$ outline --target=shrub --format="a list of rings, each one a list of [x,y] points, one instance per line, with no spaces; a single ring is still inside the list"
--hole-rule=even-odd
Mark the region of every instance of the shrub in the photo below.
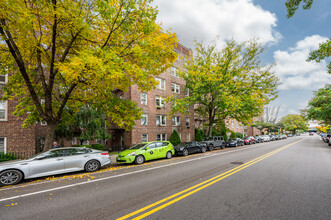
[[[179,136],[176,130],[174,130],[171,135],[169,141],[173,144],[171,145],[175,146],[181,143],[180,137]]]
[[[195,141],[202,141],[205,136],[205,134],[203,130],[195,129]]]
[[[235,133],[237,137],[242,139],[243,137],[242,133],[236,132],[238,133]]]
[[[13,154],[9,153],[5,154],[4,152],[0,152],[0,162],[8,161],[17,159],[17,157]]]
[[[103,151],[104,149],[104,145],[102,144],[94,144],[93,143],[92,148],[95,149]]]

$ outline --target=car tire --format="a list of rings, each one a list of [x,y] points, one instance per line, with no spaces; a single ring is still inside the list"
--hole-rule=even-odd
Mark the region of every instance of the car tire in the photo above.
[[[169,150],[166,154],[166,158],[169,159],[172,157],[172,154]]]
[[[84,167],[85,171],[90,172],[94,172],[100,169],[101,166],[99,161],[95,160],[91,160],[87,162]]]
[[[208,146],[208,150],[211,151],[213,151],[213,145],[212,144]]]
[[[239,145],[236,143],[235,146],[236,147]]]
[[[11,170],[7,170],[0,173],[0,186],[5,186],[18,184],[23,178],[23,176],[22,172],[18,170],[13,170],[13,169]]]
[[[139,165],[144,163],[145,161],[145,159],[143,155],[139,155],[135,157],[135,161],[134,159],[135,164]]]
[[[221,149],[225,149],[225,144],[222,144],[221,147]]]
[[[205,153],[206,151],[206,147],[203,146],[201,149],[201,153]]]
[[[184,149],[182,153],[184,157],[185,156],[188,156],[189,153],[187,149]]]

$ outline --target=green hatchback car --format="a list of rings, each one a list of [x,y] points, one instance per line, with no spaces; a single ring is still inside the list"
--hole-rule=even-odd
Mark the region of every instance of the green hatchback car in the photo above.
[[[157,159],[161,158],[165,158],[169,159],[173,156],[175,152],[173,147],[171,143],[168,141],[154,141],[152,142],[146,142],[138,144],[118,154],[116,161],[119,163],[131,163],[135,162],[137,164],[141,164],[145,162],[145,161]]]

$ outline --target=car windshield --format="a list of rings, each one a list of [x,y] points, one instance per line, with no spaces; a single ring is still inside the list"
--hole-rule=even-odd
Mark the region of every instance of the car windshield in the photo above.
[[[135,145],[129,149],[132,149],[130,150],[135,149],[139,149],[145,146],[147,144],[136,144],[138,145]]]

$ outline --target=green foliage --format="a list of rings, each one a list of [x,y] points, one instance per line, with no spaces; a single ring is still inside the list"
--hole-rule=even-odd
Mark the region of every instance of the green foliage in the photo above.
[[[179,136],[177,131],[175,130],[174,130],[171,135],[169,141],[173,144],[171,145],[175,146],[181,143],[181,141],[180,136]]]
[[[13,154],[9,153],[5,154],[4,152],[0,152],[0,162],[8,161],[17,159],[17,157]]]
[[[235,132],[231,131],[230,130],[231,133],[230,138],[237,138],[237,134]]]
[[[242,140],[243,136],[242,133],[236,132],[236,134],[237,138],[241,138]]]
[[[201,43],[196,43],[196,49],[197,53],[192,59],[188,59],[185,65],[187,71],[179,73],[186,81],[186,87],[190,92],[190,96],[179,99],[175,96],[171,100],[173,103],[173,112],[187,113],[189,106],[195,105],[198,107],[194,110],[201,117],[207,119],[208,131],[208,136],[212,135],[212,126],[228,118],[233,118],[245,124],[251,121],[252,118],[258,116],[262,113],[264,104],[267,104],[277,96],[277,88],[279,79],[275,76],[271,70],[271,66],[262,66],[260,56],[264,49],[254,40],[238,44],[233,40],[227,42],[223,49],[219,51],[216,42],[215,42],[205,48]]]
[[[198,142],[202,141],[205,136],[205,132],[203,130],[195,129],[195,141],[200,141]]]
[[[280,126],[272,123],[270,123],[261,121],[257,121],[251,126],[256,128],[262,132],[263,129],[267,130],[268,134],[270,132],[274,132],[278,131],[279,127]]]
[[[102,144],[92,144],[91,148],[92,147],[94,149],[100,150],[103,151],[104,149],[104,145]]]
[[[313,97],[309,102],[307,109],[304,110],[304,113],[307,115],[308,119],[320,121],[326,125],[327,125],[331,124],[331,84],[327,84],[324,88],[319,89],[319,90],[314,92],[314,96]]]
[[[294,134],[296,130],[307,130],[308,128],[307,123],[307,119],[304,117],[300,115],[292,114],[290,114],[284,117],[280,120],[279,124],[281,124],[284,129],[288,131],[292,131]]]
[[[303,9],[307,10],[311,8],[313,1],[314,0],[287,0],[287,2],[285,2],[285,5],[287,9],[287,18],[289,18],[293,16],[298,8],[299,8],[300,3],[302,2],[306,3],[303,5]]]

